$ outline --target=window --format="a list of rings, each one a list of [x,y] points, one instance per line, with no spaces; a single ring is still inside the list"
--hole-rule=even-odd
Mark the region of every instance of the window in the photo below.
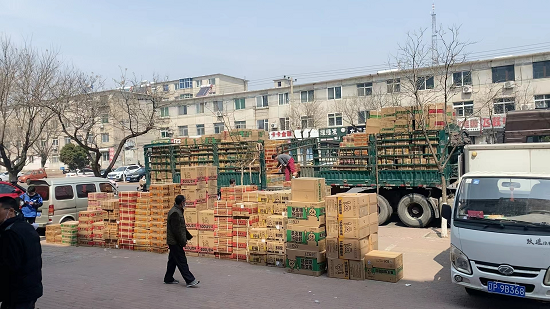
[[[72,143],[71,142],[71,138],[69,137],[65,137],[64,139],[65,145],[68,144]]]
[[[59,163],[59,156],[52,156],[51,158],[51,162],[54,163]]]
[[[192,88],[192,78],[184,78],[179,80],[179,88],[182,89]]]
[[[238,129],[246,129],[246,121],[235,121],[235,128]]]
[[[76,190],[78,199],[79,198],[86,198],[88,197],[88,193],[92,192],[96,192],[96,189],[95,184],[78,184],[80,185],[76,185]]]
[[[56,186],[54,190],[56,200],[65,200],[72,199],[74,198],[74,194],[73,189],[71,185],[66,185],[62,186]]]
[[[224,124],[222,123],[214,123],[214,132],[215,134],[219,134],[223,132],[224,130]]]
[[[453,104],[455,112],[458,117],[465,117],[472,116],[474,112],[474,106],[473,101],[466,101],[462,102],[454,102]]]
[[[224,108],[223,107],[223,101],[214,101],[213,103],[214,111],[217,112],[222,112]]]
[[[387,80],[387,92],[389,93],[393,93],[400,92],[400,80],[398,77],[397,79],[393,79]]]
[[[498,83],[508,81],[513,81],[515,80],[514,65],[506,65],[508,66],[493,67],[492,70],[492,79],[493,83]]]
[[[161,138],[166,138],[170,137],[170,133],[168,128],[163,128],[162,130],[161,128],[160,135],[161,133]]]
[[[58,146],[59,145],[59,141],[56,137],[55,139],[52,139],[52,145],[54,146]]]
[[[107,114],[103,114],[101,117],[101,123],[108,123],[109,121],[109,115]]]
[[[550,107],[550,94],[546,94],[548,95],[535,95],[534,97],[535,105],[535,109],[545,109]]]
[[[367,82],[369,83],[361,83],[357,84],[357,95],[360,96],[365,96],[372,95],[372,82]]]
[[[287,116],[286,118],[279,118],[280,126],[279,130],[283,131],[286,130],[290,130],[290,120]]]
[[[268,96],[266,95],[256,96],[256,101],[257,107],[268,107]]]
[[[208,79],[208,84],[213,85],[217,84],[216,83],[216,82],[215,78],[212,78]]]
[[[178,126],[178,130],[179,136],[188,136],[188,127],[187,125],[185,126]]]
[[[178,83],[174,83],[174,90],[178,90],[179,88],[179,84]]]
[[[199,88],[202,86],[202,80],[196,80],[196,87]]]
[[[180,94],[178,98],[179,99],[186,99],[193,98],[193,94],[192,94],[186,93],[188,94]]]
[[[313,117],[311,116],[301,116],[301,128],[304,129],[313,127]]]
[[[456,86],[472,85],[471,72],[472,71],[464,71],[460,72],[457,72],[453,73],[453,85]]]
[[[339,87],[332,87],[328,88],[328,99],[330,100],[337,99],[341,99],[341,86],[337,86]]]
[[[417,88],[418,90],[422,90],[433,89],[434,87],[434,77],[432,76],[428,76],[424,77],[421,77],[417,79]]]
[[[508,112],[508,111],[512,111],[515,110],[515,103],[514,98],[501,98],[495,100],[493,105],[494,109],[494,114],[504,114]]]
[[[94,144],[94,137],[93,135],[89,135],[88,138],[88,144],[90,145]]]
[[[164,117],[169,117],[169,107],[161,107],[160,110],[161,115],[159,116]]]
[[[169,85],[165,84],[164,86],[163,84],[163,90],[164,92],[168,92],[169,90]]]
[[[277,82],[277,87],[281,87],[282,86],[282,82],[280,81]]]
[[[235,110],[238,110],[245,109],[245,98],[238,98],[234,100],[235,104]]]
[[[181,115],[187,115],[187,105],[182,105],[178,106],[178,114]]]
[[[284,105],[289,104],[289,93],[281,93],[279,94],[278,95],[278,104],[280,105]]]
[[[367,119],[368,119],[370,114],[369,111],[359,111],[358,114],[358,123],[361,124],[366,124]]]
[[[47,143],[47,141],[45,140],[41,140],[40,143],[41,147],[46,147]]]
[[[343,124],[342,113],[329,113],[328,116],[328,126],[342,126]]]
[[[206,103],[202,102],[203,103],[197,103],[196,106],[196,113],[199,114],[204,113],[205,111],[205,107]]]
[[[109,193],[114,192],[113,186],[109,183],[100,183],[99,186],[101,192],[105,192]]]
[[[314,99],[314,90],[310,90],[308,91],[302,91],[300,92],[301,102],[303,103],[308,102],[312,102]]]
[[[550,77],[550,61],[543,61],[539,62],[533,62],[533,77],[534,79]]]
[[[269,129],[269,123],[268,119],[257,120],[257,128],[260,130],[264,130],[268,131]]]
[[[101,152],[101,159],[104,163],[105,162],[109,161],[109,152]]]
[[[204,124],[198,124],[196,125],[197,135],[201,136],[199,135],[204,135],[205,133],[205,128]]]

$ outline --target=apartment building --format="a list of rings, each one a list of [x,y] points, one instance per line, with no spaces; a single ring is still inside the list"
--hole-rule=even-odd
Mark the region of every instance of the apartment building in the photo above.
[[[164,82],[160,82],[155,85],[163,92],[166,97],[166,100],[177,100],[216,95],[238,92],[244,92],[248,90],[248,81],[244,79],[234,77],[222,74],[215,74],[211,75],[183,78]]]
[[[387,70],[368,75],[303,84],[291,85],[288,79],[275,80],[273,88],[173,100],[162,115],[167,124],[158,134],[158,138],[185,136],[197,136],[221,132],[226,129],[241,128],[251,128],[272,131],[271,138],[291,138],[306,129],[310,131],[309,136],[316,136],[327,132],[344,132],[351,126],[359,128],[368,121],[369,111],[385,106],[411,106],[414,102],[410,92],[410,72]],[[423,71],[427,75],[417,78],[418,88],[432,104],[444,102],[442,89],[447,89],[449,97],[448,102],[455,111],[458,124],[470,132],[476,143],[493,143],[497,132],[502,131],[506,120],[506,112],[521,109],[550,108],[550,52],[534,54],[504,57],[462,63],[454,67],[445,87],[441,85],[443,79],[433,73],[438,71],[428,67]]]

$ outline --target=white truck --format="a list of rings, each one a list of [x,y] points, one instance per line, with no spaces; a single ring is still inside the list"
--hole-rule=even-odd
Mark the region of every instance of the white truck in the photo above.
[[[471,145],[465,147],[462,168],[464,173],[460,178],[453,207],[443,205],[442,215],[451,222],[451,278],[452,282],[465,287],[468,294],[479,294],[485,292],[550,301],[550,143]]]

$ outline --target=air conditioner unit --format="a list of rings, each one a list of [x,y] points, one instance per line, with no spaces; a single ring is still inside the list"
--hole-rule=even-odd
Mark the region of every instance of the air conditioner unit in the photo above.
[[[277,129],[278,127],[277,123],[271,123],[270,127],[272,128],[270,129]]]
[[[462,87],[462,93],[468,94],[466,93],[472,93],[472,86],[470,85],[466,85]]]
[[[507,89],[511,89],[515,87],[515,83],[512,81],[508,81],[504,83],[504,88]]]
[[[224,115],[222,111],[217,111],[216,114],[217,117],[223,117]]]
[[[529,109],[528,105],[524,104],[522,105],[521,106],[521,110],[529,110]]]

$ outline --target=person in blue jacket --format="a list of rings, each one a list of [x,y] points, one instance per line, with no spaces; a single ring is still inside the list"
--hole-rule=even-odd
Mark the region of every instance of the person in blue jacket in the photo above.
[[[21,195],[20,197],[22,204],[21,210],[26,221],[31,224],[34,224],[36,219],[37,213],[38,208],[42,206],[43,202],[42,198],[36,191],[36,187],[32,185],[27,188],[27,192]]]

